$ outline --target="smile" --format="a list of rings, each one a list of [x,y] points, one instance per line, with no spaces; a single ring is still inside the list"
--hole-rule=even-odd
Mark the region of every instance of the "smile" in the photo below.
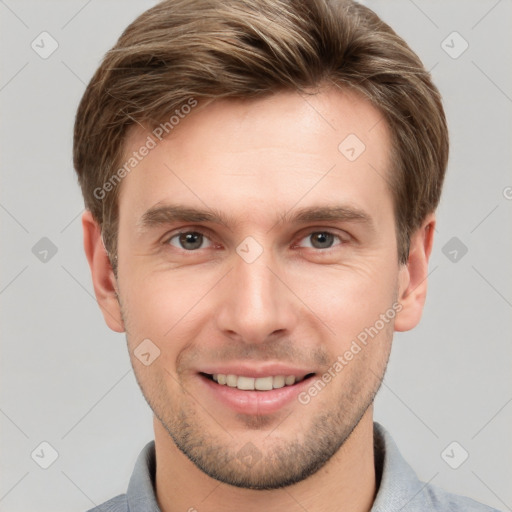
[[[239,376],[231,374],[223,374],[219,373],[217,374],[209,375],[209,377],[220,385],[223,385],[241,390],[269,391],[282,388],[286,386],[291,386],[314,374],[309,374],[305,376],[297,377],[293,375],[286,376],[280,375],[275,376],[255,377]]]

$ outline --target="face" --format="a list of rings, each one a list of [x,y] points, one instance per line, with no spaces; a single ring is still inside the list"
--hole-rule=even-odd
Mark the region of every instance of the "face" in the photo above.
[[[135,375],[149,406],[180,450],[205,473],[225,483],[248,488],[275,488],[297,482],[316,472],[337,452],[371,404],[385,370],[390,348],[400,280],[392,197],[388,186],[390,135],[378,111],[359,96],[338,90],[327,90],[305,98],[290,92],[252,101],[216,101],[194,110],[124,178],[120,192],[117,285],[123,322]],[[144,144],[151,132],[133,131],[126,142],[126,158]],[[146,365],[135,356],[143,351]]]

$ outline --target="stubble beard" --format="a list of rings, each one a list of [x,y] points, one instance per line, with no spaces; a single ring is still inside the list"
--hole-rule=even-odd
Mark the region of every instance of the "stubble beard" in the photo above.
[[[152,382],[144,382],[133,367],[140,388],[148,404],[179,450],[205,474],[223,483],[244,489],[269,490],[289,486],[304,480],[318,471],[340,450],[373,402],[385,372],[389,356],[389,351],[371,368],[366,364],[363,357],[356,368],[352,368],[351,378],[341,386],[339,381],[337,395],[331,398],[329,406],[318,409],[327,412],[308,418],[306,428],[287,437],[281,433],[293,430],[295,417],[306,418],[308,405],[298,404],[294,407],[303,408],[285,418],[280,424],[268,416],[237,415],[238,424],[255,433],[255,439],[263,440],[240,444],[236,432],[230,432],[222,426],[222,418],[212,418],[200,404],[181,385],[179,399],[166,393],[168,385],[162,373],[153,376]],[[322,399],[321,393],[310,402]]]

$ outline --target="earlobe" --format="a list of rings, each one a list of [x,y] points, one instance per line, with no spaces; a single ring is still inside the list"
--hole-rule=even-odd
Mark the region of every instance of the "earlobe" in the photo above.
[[[115,332],[124,332],[124,326],[122,318],[120,306],[117,296],[117,282],[106,250],[101,235],[101,229],[90,211],[86,210],[82,216],[83,238],[84,248],[91,272],[94,289],[97,301],[103,314],[106,323]]]
[[[434,231],[435,225],[435,214],[430,214],[424,221],[421,227],[411,236],[409,256],[406,264],[402,265],[399,274],[399,286],[398,301],[402,307],[395,320],[395,331],[406,331],[415,327],[420,321],[425,303],[427,288],[428,264],[433,244]]]

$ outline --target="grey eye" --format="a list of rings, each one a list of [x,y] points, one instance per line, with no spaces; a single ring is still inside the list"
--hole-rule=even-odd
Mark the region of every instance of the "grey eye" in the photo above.
[[[324,249],[329,248],[333,245],[335,237],[332,233],[326,232],[315,232],[308,236],[311,242],[311,246],[318,249]]]
[[[299,245],[302,247],[317,249],[328,249],[336,245],[341,245],[344,243],[342,239],[339,235],[332,233],[328,231],[316,231],[310,233],[302,239]]]
[[[191,251],[201,248],[207,239],[206,239],[202,233],[192,231],[188,232],[179,233],[175,235],[169,239],[169,244],[179,248]]]

